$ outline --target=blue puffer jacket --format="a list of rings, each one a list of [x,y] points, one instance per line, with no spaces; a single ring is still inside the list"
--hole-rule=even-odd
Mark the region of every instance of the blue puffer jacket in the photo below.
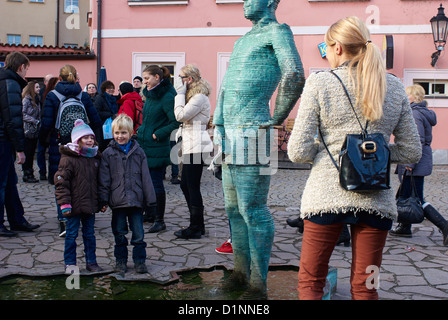
[[[48,152],[49,156],[49,180],[50,184],[54,184],[53,179],[55,173],[58,169],[59,162],[61,156],[59,152],[58,141],[58,134],[55,125],[60,102],[56,95],[50,91],[46,98],[42,113],[42,121],[39,136],[39,140],[42,146],[46,147],[49,146]],[[101,121],[93,104],[89,96],[86,92],[83,92],[81,100],[86,110],[90,122],[89,124],[97,137],[101,126]],[[78,82],[77,83],[62,81],[57,83],[55,90],[65,96],[77,96],[82,90]]]
[[[50,91],[46,97],[42,115],[42,120],[39,138],[40,141],[43,146],[48,146],[48,140],[50,135],[53,136],[56,134],[55,125],[60,102],[56,95]],[[89,124],[96,135],[101,126],[101,121],[97,112],[89,96],[85,91],[82,94],[81,100],[86,110],[90,122]],[[83,90],[77,81],[76,83],[64,81],[59,81],[54,89],[65,96],[76,96]]]
[[[5,142],[11,142],[16,152],[20,152],[24,151],[24,136],[22,110],[22,91],[27,83],[24,79],[11,69],[3,68],[0,71],[0,141]]]
[[[411,167],[414,176],[427,176],[431,175],[433,166],[433,158],[431,145],[432,141],[432,127],[437,124],[437,119],[436,114],[434,111],[427,108],[427,102],[425,101],[418,103],[411,103],[411,107],[413,115],[419,134],[422,147],[422,156],[419,162],[415,164],[397,165],[397,171],[399,175],[403,174],[406,166]]]

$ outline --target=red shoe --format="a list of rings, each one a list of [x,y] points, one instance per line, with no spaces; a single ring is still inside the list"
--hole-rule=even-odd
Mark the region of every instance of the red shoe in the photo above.
[[[221,247],[215,249],[216,252],[222,254],[233,254],[233,249],[230,241],[229,240],[225,242],[224,242]]]

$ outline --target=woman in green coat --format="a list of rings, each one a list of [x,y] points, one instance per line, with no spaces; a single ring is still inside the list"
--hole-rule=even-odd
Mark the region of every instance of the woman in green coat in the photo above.
[[[145,151],[153,185],[155,190],[157,203],[157,208],[154,214],[154,223],[148,232],[153,233],[166,229],[164,218],[166,199],[166,194],[163,183],[166,167],[171,164],[170,155],[171,150],[170,143],[170,138],[171,132],[179,127],[180,123],[176,121],[174,113],[174,98],[176,95],[176,91],[171,83],[169,70],[165,67],[160,67],[156,65],[150,65],[144,69],[142,73],[143,81],[146,86],[142,91],[146,99],[143,109],[143,120],[142,125],[138,128],[137,137],[138,142],[143,149]]]

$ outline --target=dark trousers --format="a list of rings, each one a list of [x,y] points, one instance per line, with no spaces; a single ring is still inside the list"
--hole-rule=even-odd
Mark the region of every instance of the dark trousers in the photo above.
[[[36,152],[37,140],[38,142],[37,138],[33,139],[25,138],[24,149],[25,157],[26,157],[25,161],[22,165],[22,169],[25,175],[29,174],[33,174],[33,168],[34,156]]]
[[[129,224],[129,228],[132,232],[131,243],[133,246],[133,251],[132,256],[134,263],[146,262],[146,243],[144,240],[143,217],[143,210],[140,208],[132,207],[130,208],[122,208],[112,209],[112,230],[115,240],[114,255],[117,261],[127,262],[128,258],[128,251],[127,247],[128,243],[126,236],[128,232],[128,222]]]
[[[13,148],[11,142],[0,142],[0,224],[4,224],[4,213],[6,208],[8,220],[10,225],[16,225],[25,223],[26,221],[24,217],[24,210],[19,195],[17,187],[17,175],[15,170],[14,161],[15,161]]]
[[[166,166],[162,167],[156,168],[149,168],[150,174],[154,189],[156,194],[165,193],[164,183],[163,182],[165,175],[166,170]]]
[[[46,160],[46,154],[47,148],[42,146],[38,141],[37,146],[37,164],[39,168],[39,174],[44,175],[48,174],[47,173]],[[50,171],[49,168],[48,171]]]
[[[200,189],[200,186],[203,168],[202,154],[186,154],[182,156],[184,157],[182,171],[181,182],[180,186],[183,193],[186,199],[188,206],[203,207],[203,201]]]

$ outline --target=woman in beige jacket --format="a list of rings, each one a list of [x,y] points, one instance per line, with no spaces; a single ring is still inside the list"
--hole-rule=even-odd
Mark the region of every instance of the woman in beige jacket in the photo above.
[[[174,112],[177,121],[182,122],[182,165],[181,188],[184,194],[190,213],[190,226],[175,232],[175,236],[186,239],[198,239],[205,233],[204,220],[204,208],[200,189],[200,185],[204,161],[204,157],[208,157],[213,149],[213,144],[206,130],[210,117],[210,105],[209,96],[211,92],[211,88],[209,84],[206,80],[201,78],[200,71],[196,66],[190,64],[181,68],[179,76],[181,80],[176,87],[177,95],[175,98],[175,107]]]
[[[382,258],[382,252],[388,231],[397,215],[393,189],[368,192],[347,191],[340,186],[338,173],[320,139],[325,141],[333,157],[336,160],[347,133],[360,133],[360,128],[341,84],[335,76],[329,72],[320,72],[310,75],[306,82],[295,124],[288,145],[288,155],[293,162],[312,163],[312,168],[301,199],[301,216],[304,220],[304,231],[301,250],[298,291],[300,299],[321,299],[330,257],[342,228],[347,223],[351,225],[352,247],[351,288],[352,299],[377,299],[378,274]],[[387,142],[393,134],[395,143],[390,145],[391,161],[401,163],[417,163],[421,156],[421,146],[417,130],[403,85],[397,77],[386,73],[379,49],[370,40],[370,35],[365,23],[355,17],[349,17],[338,21],[329,28],[325,37],[327,48],[327,58],[333,71],[339,76],[347,89],[358,116],[363,126],[369,121],[369,133],[382,133]],[[314,138],[319,128],[324,137]]]

